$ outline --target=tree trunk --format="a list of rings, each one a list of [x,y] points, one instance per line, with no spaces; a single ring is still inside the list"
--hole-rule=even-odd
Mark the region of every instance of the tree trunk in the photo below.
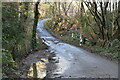
[[[39,5],[39,1],[37,2],[36,2],[34,10],[34,23],[33,27],[32,40],[32,49],[34,50],[36,47],[37,42],[36,39],[36,32],[37,24],[39,16],[38,5]]]

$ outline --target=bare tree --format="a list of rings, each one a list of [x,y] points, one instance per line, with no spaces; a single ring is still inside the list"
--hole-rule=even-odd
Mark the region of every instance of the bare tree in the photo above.
[[[92,2],[85,2],[86,5],[88,9],[94,18],[94,19],[96,22],[99,28],[99,32],[98,35],[100,35],[103,40],[107,39],[108,41],[110,37],[108,34],[108,25],[106,24],[107,22],[108,17],[107,16],[107,9],[109,2],[104,2],[104,5],[103,2],[99,2],[100,8],[100,10],[98,10],[98,6],[96,2],[90,3]],[[106,39],[106,37],[107,37],[107,38]]]

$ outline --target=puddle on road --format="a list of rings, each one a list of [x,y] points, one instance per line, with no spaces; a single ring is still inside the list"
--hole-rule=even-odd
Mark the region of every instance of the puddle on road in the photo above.
[[[28,78],[37,78],[44,79],[42,78],[46,77],[46,63],[48,63],[48,59],[42,58],[41,61],[37,62],[32,64],[28,72],[28,76],[27,74]]]

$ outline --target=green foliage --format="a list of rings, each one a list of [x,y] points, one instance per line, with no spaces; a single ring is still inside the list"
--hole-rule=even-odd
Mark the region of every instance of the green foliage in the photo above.
[[[108,55],[113,57],[116,58],[120,59],[120,54],[119,56],[120,50],[117,48],[115,48],[115,46],[112,46],[108,48],[103,48],[99,46],[90,46],[95,49],[95,51],[100,53]],[[119,47],[118,46],[119,44],[117,43],[116,47]],[[113,41],[114,43],[114,40]]]
[[[115,40],[111,41],[111,47],[117,50],[118,49],[120,49],[120,41],[117,39],[113,39]]]
[[[27,55],[25,54],[31,51],[31,43],[32,33],[32,29],[33,21],[32,23],[31,18],[28,19],[27,9],[23,9],[25,8],[25,6],[18,6],[19,3],[15,2],[16,3],[11,3],[11,2],[9,3],[3,3],[2,6],[2,19],[3,23],[2,28],[2,48],[4,49],[2,53],[2,63],[3,67],[2,68],[3,74],[9,76],[6,74],[10,72],[10,71],[14,72],[13,71],[17,66],[17,64],[15,64]],[[26,5],[26,6],[27,8],[27,6],[26,2],[25,4],[23,3],[22,5]],[[21,11],[21,12],[20,14],[19,7]],[[14,58],[15,60],[15,61],[13,60]],[[9,51],[6,51],[7,50]]]
[[[29,3],[23,3],[24,6],[25,4],[24,8],[21,4],[21,6],[18,6],[19,3],[15,2],[17,3],[3,3],[2,14],[3,23],[2,28],[2,33],[3,31],[2,38],[2,46],[3,48],[8,50],[12,52],[13,54],[14,52],[14,56],[13,56],[16,60],[20,60],[25,54],[26,53],[30,51],[31,51],[31,44],[30,46],[31,42],[32,32],[31,28],[32,30],[32,25],[33,25],[31,21],[30,21],[31,19],[29,18],[29,22],[27,18],[24,17],[28,16],[28,14],[24,14],[24,13],[28,13],[28,9],[25,8],[27,8]],[[21,14],[19,10],[19,8],[21,10]]]
[[[5,51],[5,49],[2,53],[2,71],[5,73],[9,70],[17,68],[17,64],[16,63],[13,59],[11,53],[9,51]]]
[[[2,30],[2,46],[3,50],[1,51],[4,51],[0,54],[2,54],[2,58],[1,56],[0,58],[2,61],[2,68],[3,74],[8,76],[10,74],[10,71],[13,71],[11,72],[11,77],[12,75],[15,76],[12,73],[12,72],[16,71],[13,69],[16,69],[18,65],[17,64],[21,59],[25,58],[27,54],[31,51],[32,51],[31,41],[34,40],[36,40],[32,37],[33,31],[32,33],[33,23],[34,23],[32,19],[33,19],[33,8],[29,7],[32,6],[34,6],[28,2],[22,3],[24,2],[17,2],[13,3],[15,2],[4,3],[3,1],[2,6],[2,23],[3,21]],[[46,46],[43,42],[42,44],[42,40],[37,39],[35,49],[37,50],[44,49],[48,48],[48,46]],[[37,20],[35,24],[34,26],[35,26],[34,30],[36,30],[37,22]],[[35,36],[34,37],[36,38],[36,33],[37,35],[36,31],[34,32]],[[37,19],[38,21],[38,16]],[[8,75],[7,74],[8,72]]]

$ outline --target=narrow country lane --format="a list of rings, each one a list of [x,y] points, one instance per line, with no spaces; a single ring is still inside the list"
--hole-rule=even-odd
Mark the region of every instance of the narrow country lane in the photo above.
[[[49,47],[50,45],[50,50],[54,52],[57,56],[59,58],[59,62],[55,64],[57,65],[57,67],[51,75],[51,77],[60,76],[64,78],[85,78],[83,77],[88,78],[117,78],[118,76],[118,64],[114,62],[100,56],[96,54],[91,53],[85,50],[74,46],[66,43],[62,42],[51,35],[44,27],[44,21],[48,20],[46,19],[39,21],[38,24],[37,30],[39,31],[38,34],[39,37],[45,40],[44,41]],[[59,74],[57,75],[54,74]]]

